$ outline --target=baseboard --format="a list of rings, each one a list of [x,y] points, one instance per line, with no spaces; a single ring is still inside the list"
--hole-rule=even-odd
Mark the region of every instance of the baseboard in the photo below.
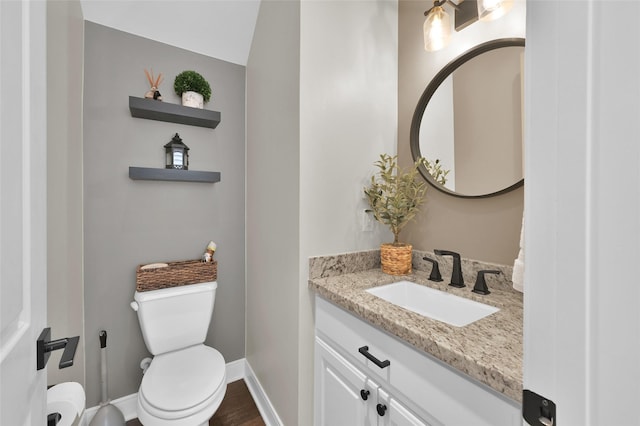
[[[264,421],[267,426],[282,426],[282,422],[278,416],[273,406],[267,396],[264,390],[252,369],[248,361],[245,360],[245,382]]]
[[[126,422],[137,417],[137,393],[135,393],[110,401],[110,403],[122,412]],[[100,407],[100,405],[85,409],[80,422],[80,426],[88,426]]]
[[[247,359],[243,358],[238,360],[230,362],[226,364],[226,378],[227,384],[245,378],[245,370],[246,360]]]
[[[246,359],[243,358],[238,360],[230,362],[226,364],[226,381],[229,383],[242,379],[244,379],[260,413],[267,426],[281,426],[282,424],[267,396]],[[137,418],[137,392],[114,400],[110,402],[122,412],[126,421]],[[91,420],[95,415],[100,407],[99,405],[84,410],[79,426],[88,426]]]

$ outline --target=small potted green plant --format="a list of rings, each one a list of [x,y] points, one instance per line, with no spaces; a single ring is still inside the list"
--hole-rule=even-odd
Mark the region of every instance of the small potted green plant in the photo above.
[[[418,166],[425,160],[421,158],[414,163],[412,167],[405,170],[398,166],[397,157],[382,153],[379,160],[374,163],[379,170],[371,178],[370,185],[364,189],[370,208],[366,211],[371,212],[377,221],[389,227],[394,236],[394,241],[390,243],[384,243],[380,245],[382,271],[392,275],[404,275],[412,272],[412,245],[399,242],[399,233],[408,222],[414,218],[425,199],[427,186],[425,182],[417,179],[418,175]]]
[[[186,70],[177,75],[174,82],[174,89],[176,94],[182,97],[182,105],[202,109],[205,103],[209,101],[211,96],[211,88],[209,84],[202,75],[192,70]]]

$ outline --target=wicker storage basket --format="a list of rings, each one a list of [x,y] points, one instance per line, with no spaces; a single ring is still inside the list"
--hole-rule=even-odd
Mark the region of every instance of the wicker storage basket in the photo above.
[[[389,243],[385,243],[380,246],[382,272],[392,275],[406,275],[412,273],[412,245],[408,244],[396,245]]]
[[[163,267],[141,270],[143,265],[139,265],[136,271],[136,290],[140,292],[192,284],[215,281],[217,278],[217,261],[207,262],[203,262],[200,260],[186,260],[188,261],[168,262],[168,267]]]

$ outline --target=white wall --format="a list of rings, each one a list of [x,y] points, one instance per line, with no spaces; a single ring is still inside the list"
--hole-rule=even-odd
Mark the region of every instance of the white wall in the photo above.
[[[391,234],[379,228],[372,232],[362,232],[360,214],[366,207],[362,190],[373,171],[373,163],[381,152],[395,153],[397,120],[397,1],[280,1],[264,0],[261,6],[247,71],[247,358],[285,425],[310,425],[313,418],[313,329],[312,294],[307,290],[309,256],[376,248]]]
[[[246,73],[247,115],[246,130],[246,268],[246,357],[283,423],[289,425],[297,425],[298,365],[299,223],[299,168],[299,45],[300,5],[298,1],[264,0],[261,5]]]
[[[177,1],[158,0],[148,1],[132,0],[124,1],[102,0],[81,0],[85,20],[205,55],[237,64],[246,65],[259,6],[261,0],[181,0]]]
[[[373,165],[382,153],[395,154],[397,142],[397,2],[385,0],[303,1],[301,13],[301,38],[300,77],[301,235],[303,260],[310,255],[330,254],[374,248],[390,236],[382,226],[375,226],[375,232],[362,232],[360,212],[368,207],[363,190],[376,170]]]
[[[300,362],[299,425],[312,424],[313,334],[312,296],[307,289],[308,257],[377,248],[380,243],[391,240],[392,236],[388,230],[376,224],[373,231],[363,232],[361,228],[361,214],[367,206],[362,190],[375,170],[373,164],[381,153],[395,154],[397,143],[397,53],[398,9],[397,0],[337,1],[304,1],[301,8],[300,69],[300,286],[299,310]]]

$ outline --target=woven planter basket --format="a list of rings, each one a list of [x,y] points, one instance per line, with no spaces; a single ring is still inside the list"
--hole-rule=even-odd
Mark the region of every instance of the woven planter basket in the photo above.
[[[167,262],[169,267],[164,267],[141,270],[143,265],[139,265],[136,271],[136,290],[140,292],[192,284],[207,282],[216,281],[217,277],[217,261],[207,262],[203,262],[200,260],[187,260],[189,261]]]
[[[384,243],[380,247],[382,272],[392,275],[406,275],[412,273],[412,245],[408,244],[394,245],[390,243]]]

